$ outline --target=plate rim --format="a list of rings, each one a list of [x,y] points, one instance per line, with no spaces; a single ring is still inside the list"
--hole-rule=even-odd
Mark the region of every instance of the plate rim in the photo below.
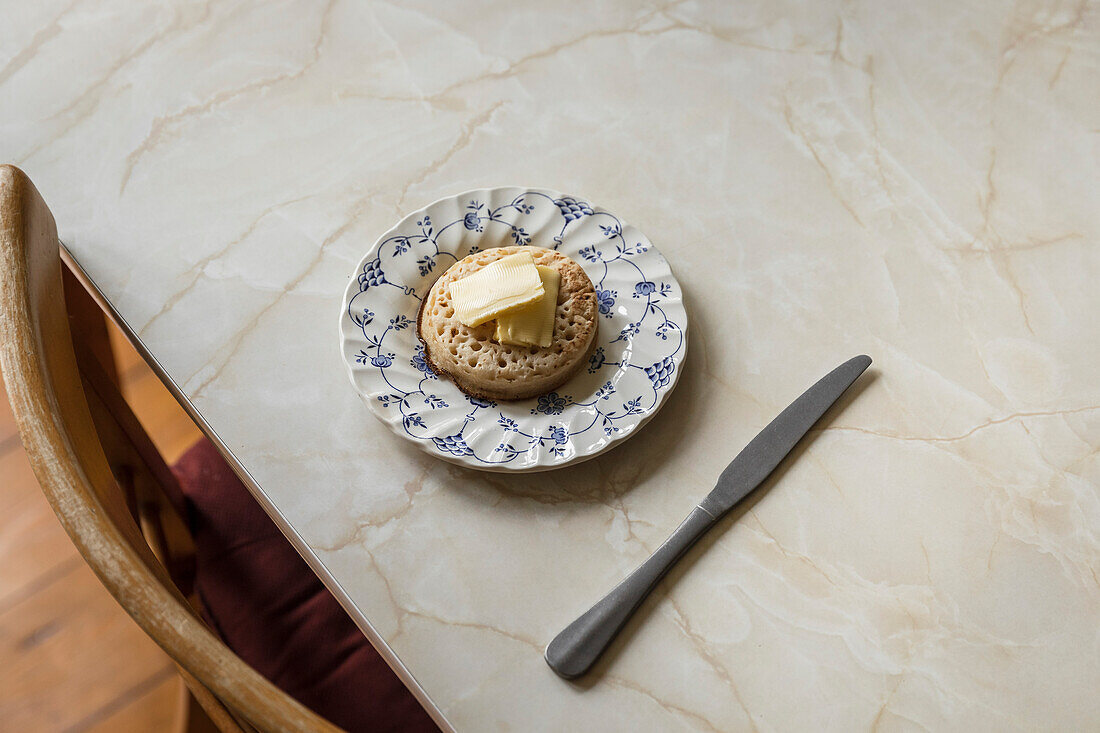
[[[398,430],[393,420],[358,388],[351,362],[345,357],[344,346],[348,338],[345,316],[350,299],[359,293],[357,273],[379,252],[383,243],[398,231],[405,222],[446,201],[464,198],[479,192],[490,193],[503,190],[514,190],[536,192],[557,198],[570,197],[591,204],[591,199],[571,193],[567,194],[556,189],[532,186],[505,185],[501,186],[482,186],[439,197],[409,212],[379,235],[356,264],[345,287],[341,301],[338,334],[339,357],[353,389],[372,414],[394,434],[428,455],[453,465],[491,473],[514,474],[544,472],[579,465],[623,444],[646,426],[664,406],[679,383],[682,367],[688,355],[689,345],[690,320],[684,290],[667,259],[643,231],[635,227],[668,266],[670,277],[679,285],[681,305],[684,311],[684,323],[680,328],[683,339],[681,348],[674,357],[677,368],[673,371],[668,388],[661,393],[657,402],[639,418],[629,433],[610,440],[598,450],[576,455],[568,461],[550,464],[537,461],[534,465],[488,464],[471,461],[465,456],[459,456],[438,450],[430,441],[419,440]],[[623,225],[635,226],[614,214]]]

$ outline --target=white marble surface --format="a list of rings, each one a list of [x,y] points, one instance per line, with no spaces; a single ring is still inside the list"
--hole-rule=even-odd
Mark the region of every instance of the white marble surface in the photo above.
[[[1100,726],[1100,287],[1100,7],[1094,2],[896,2],[603,4],[277,2],[273,4],[2,0],[0,31],[0,156],[29,172],[56,213],[63,239],[304,541],[328,576],[456,730],[1083,730]],[[435,461],[389,433],[356,398],[337,355],[335,321],[343,287],[366,247],[404,212],[461,189],[516,183],[583,194],[638,225],[668,257],[687,295],[694,341],[677,394],[643,433],[587,465],[525,478],[474,473]],[[872,354],[877,372],[739,521],[727,520],[659,591],[595,674],[578,686],[558,680],[540,658],[545,642],[657,545],[707,489],[730,456],[806,385],[847,356]]]

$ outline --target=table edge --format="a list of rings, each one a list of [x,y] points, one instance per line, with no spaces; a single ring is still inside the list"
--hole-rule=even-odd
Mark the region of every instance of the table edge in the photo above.
[[[214,445],[255,499],[307,564],[337,600],[392,670],[442,729],[454,733],[454,727],[384,639],[354,603],[342,586],[296,530],[292,527],[258,483],[205,419],[91,277],[65,243],[60,238],[58,242],[61,258],[100,307],[117,327],[203,433]]]

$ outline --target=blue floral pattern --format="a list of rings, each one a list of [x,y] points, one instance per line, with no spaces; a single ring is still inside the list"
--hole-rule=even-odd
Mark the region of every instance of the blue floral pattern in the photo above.
[[[678,287],[663,258],[636,229],[579,198],[539,190],[495,189],[443,200],[407,218],[374,246],[348,290],[341,332],[353,380],[378,414],[401,434],[433,452],[465,464],[507,471],[562,464],[592,455],[629,434],[658,408],[675,383],[686,348],[686,320]],[[439,273],[466,255],[489,247],[532,244],[558,250],[580,262],[595,285],[600,322],[597,344],[581,373],[559,390],[529,400],[503,403],[461,394],[449,380],[440,380],[430,367],[414,326],[421,300]]]
[[[432,438],[433,444],[441,451],[457,456],[472,456],[474,453],[464,440],[461,433],[440,438]]]
[[[438,378],[435,374],[427,360],[425,353],[423,343],[416,343],[415,350],[413,357],[409,360],[412,367],[429,378],[434,379]]]
[[[588,203],[575,198],[566,196],[553,201],[558,207],[561,212],[562,216],[567,223],[584,216],[590,216],[594,213],[591,207]]]
[[[605,290],[596,290],[596,296],[599,313],[606,316],[610,315],[611,311],[614,306],[617,295],[617,291]]]
[[[568,402],[569,398],[561,397],[555,391],[539,396],[537,406],[531,410],[531,414],[544,413],[542,414],[553,415],[561,414]]]

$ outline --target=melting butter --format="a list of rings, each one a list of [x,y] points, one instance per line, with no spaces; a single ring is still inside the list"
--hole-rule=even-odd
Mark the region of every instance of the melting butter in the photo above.
[[[504,313],[539,300],[545,295],[542,280],[529,252],[520,252],[497,260],[471,275],[450,284],[450,294],[458,320],[467,326],[472,327],[482,324]]]
[[[540,265],[536,267],[544,290],[542,298],[529,304],[500,315],[497,319],[497,326],[494,338],[498,343],[526,346],[548,347],[552,344],[555,315],[560,285],[560,273],[554,268]]]

